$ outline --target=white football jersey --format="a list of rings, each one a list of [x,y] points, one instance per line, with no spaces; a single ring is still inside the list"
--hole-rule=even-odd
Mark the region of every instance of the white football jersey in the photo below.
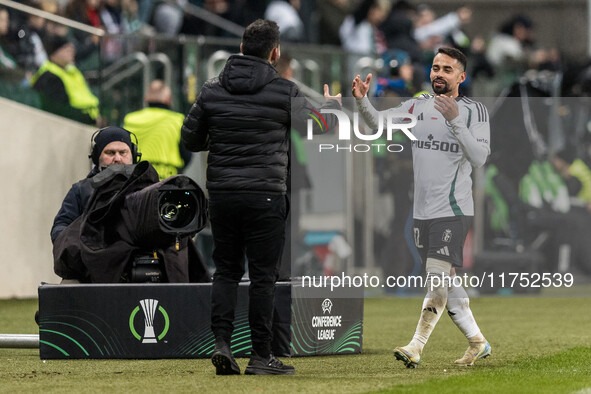
[[[406,113],[410,113],[417,117],[417,124],[410,130],[418,140],[412,142],[414,177],[414,204],[413,213],[415,219],[423,220],[462,215],[474,216],[471,175],[473,162],[478,166],[483,164],[490,153],[490,127],[487,109],[483,104],[464,97],[456,98],[459,108],[459,117],[453,120],[452,126],[434,106],[434,95],[425,95],[407,100],[397,107],[389,110],[389,115],[399,119]],[[358,101],[360,111],[369,125],[376,124],[375,110],[365,112],[363,106],[370,102]]]

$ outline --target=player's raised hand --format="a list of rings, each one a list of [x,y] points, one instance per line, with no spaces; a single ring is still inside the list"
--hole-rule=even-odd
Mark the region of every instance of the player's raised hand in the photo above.
[[[354,79],[352,85],[352,93],[355,98],[362,98],[366,95],[369,90],[369,87],[372,76],[372,74],[371,73],[366,76],[365,82],[361,80],[360,75],[357,75]]]
[[[459,114],[458,104],[453,97],[443,96],[445,95],[435,96],[435,102],[434,106],[444,117],[447,121],[451,121],[456,118]]]
[[[331,96],[330,93],[328,84],[324,84],[324,96],[326,100],[332,99],[337,100],[342,106],[342,97],[341,93],[340,93],[335,96]]]

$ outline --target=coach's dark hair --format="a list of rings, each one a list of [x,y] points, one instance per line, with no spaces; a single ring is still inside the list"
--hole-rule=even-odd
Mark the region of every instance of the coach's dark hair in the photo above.
[[[242,39],[242,53],[245,55],[255,56],[266,60],[274,48],[278,47],[279,43],[279,26],[273,21],[258,19],[249,25],[244,32]]]
[[[455,48],[446,47],[442,47],[438,49],[437,54],[441,53],[446,55],[457,60],[462,66],[464,71],[466,70],[467,62],[466,56],[459,50]]]

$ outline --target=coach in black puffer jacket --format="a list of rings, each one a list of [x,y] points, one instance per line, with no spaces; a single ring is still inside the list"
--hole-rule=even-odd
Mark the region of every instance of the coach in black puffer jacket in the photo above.
[[[210,220],[214,243],[213,260],[216,267],[212,289],[212,327],[216,340],[212,360],[218,374],[239,374],[240,370],[233,358],[230,348],[238,285],[245,271],[245,253],[249,264],[249,319],[253,352],[245,374],[294,374],[293,367],[285,366],[271,355],[271,330],[273,311],[274,288],[285,237],[285,222],[288,211],[286,185],[289,169],[289,145],[292,122],[292,99],[300,99],[294,101],[293,119],[297,123],[305,124],[310,105],[292,82],[281,78],[272,64],[279,58],[279,28],[275,22],[258,20],[247,27],[243,36],[241,50],[244,56],[231,56],[220,76],[205,83],[182,127],[182,139],[189,149],[195,151],[209,150],[207,174],[207,184],[210,200]],[[325,84],[326,107],[338,109],[341,105],[330,95]],[[328,129],[336,124],[336,117],[327,116]]]
[[[302,104],[300,114],[294,114],[303,124],[309,111],[304,111],[304,97],[293,82],[281,78],[276,70],[267,60],[255,56],[243,55],[233,55],[229,59],[220,76],[207,81],[204,85],[199,96],[190,111],[182,128],[183,140],[189,149],[195,151],[209,150],[207,176],[207,187],[210,192],[227,192],[231,191],[285,193],[288,168],[289,134],[291,118],[291,98],[300,98],[295,102]],[[325,108],[341,108],[335,99],[326,103]]]

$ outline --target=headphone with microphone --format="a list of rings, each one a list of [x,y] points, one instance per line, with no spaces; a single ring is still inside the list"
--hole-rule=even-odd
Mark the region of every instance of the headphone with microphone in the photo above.
[[[94,132],[91,138],[91,150],[88,156],[92,161],[94,165],[99,166],[99,158],[102,152],[98,152],[98,147],[96,143],[96,138],[103,131],[110,127],[105,127]],[[142,154],[138,149],[138,141],[137,137],[134,133],[121,128],[119,129],[125,131],[135,138],[135,143],[131,142],[130,148],[132,157],[132,163],[135,164],[139,162],[141,158]]]

